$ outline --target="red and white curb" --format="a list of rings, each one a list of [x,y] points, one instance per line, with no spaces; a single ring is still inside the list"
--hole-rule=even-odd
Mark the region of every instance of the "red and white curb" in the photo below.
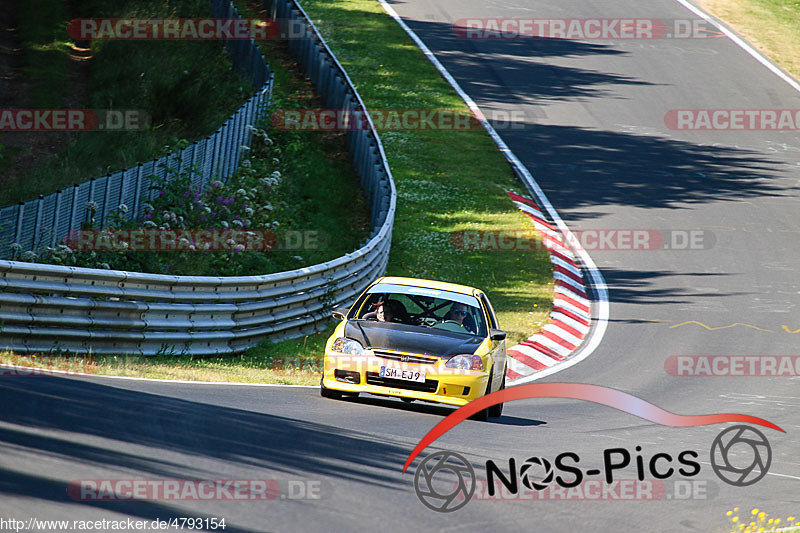
[[[550,255],[550,259],[554,266],[554,301],[549,323],[542,330],[518,344],[507,349],[508,356],[506,376],[510,386],[517,380],[528,377],[540,371],[548,369],[564,360],[577,350],[590,330],[591,320],[591,303],[587,294],[582,271],[576,258],[563,238],[560,231],[547,221],[538,206],[530,199],[509,191],[507,194],[517,207],[531,219]]]

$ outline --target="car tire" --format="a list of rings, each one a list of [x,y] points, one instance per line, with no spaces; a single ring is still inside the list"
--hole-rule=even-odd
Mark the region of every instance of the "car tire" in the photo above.
[[[487,421],[490,416],[490,408],[486,408],[477,412],[468,418],[468,419],[479,421]],[[490,375],[484,396],[491,393],[492,376]]]
[[[360,393],[348,393],[330,389],[326,388],[323,383],[323,379],[321,377],[320,382],[320,395],[324,398],[333,399],[337,399],[350,398],[354,399],[358,397]]]
[[[320,393],[321,397],[331,399],[341,399],[343,395],[341,392],[333,390],[327,388],[321,384],[320,387]]]
[[[504,403],[499,403],[488,408],[488,416],[494,418],[501,417],[502,415]],[[500,388],[497,390],[504,390],[506,387],[506,376],[505,372],[504,372]]]

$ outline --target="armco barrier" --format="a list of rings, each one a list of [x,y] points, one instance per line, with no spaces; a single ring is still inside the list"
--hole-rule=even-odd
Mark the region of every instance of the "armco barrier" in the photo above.
[[[294,2],[276,1],[268,5],[284,25],[291,24],[294,38],[290,44],[301,66],[315,83],[326,105],[364,114],[371,128],[347,133],[350,151],[371,210],[371,233],[366,243],[358,250],[328,262],[301,269],[261,276],[223,277],[174,276],[57,266],[0,260],[0,347],[22,352],[70,351],[103,354],[154,354],[168,352],[208,355],[240,352],[266,338],[275,340],[316,330],[320,321],[327,319],[332,308],[350,303],[369,283],[385,271],[389,253],[397,195],[383,149],[366,110],[350,80],[304,12]]]

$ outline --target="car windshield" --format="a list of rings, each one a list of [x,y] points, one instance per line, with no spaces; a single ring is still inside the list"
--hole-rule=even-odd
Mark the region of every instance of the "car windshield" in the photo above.
[[[376,284],[361,298],[354,308],[356,312],[352,318],[396,323],[473,335],[485,336],[487,331],[484,316],[478,300],[473,296],[442,290],[390,284]]]

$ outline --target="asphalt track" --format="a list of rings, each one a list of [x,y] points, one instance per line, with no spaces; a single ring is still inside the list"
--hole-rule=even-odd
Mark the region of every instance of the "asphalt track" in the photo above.
[[[757,507],[780,518],[800,512],[800,461],[797,456],[800,427],[798,377],[694,378],[668,376],[663,365],[670,355],[797,355],[800,331],[800,221],[800,137],[797,132],[692,132],[668,130],[663,121],[667,110],[693,108],[800,109],[800,94],[726,38],[607,42],[466,40],[455,37],[451,23],[465,17],[608,18],[696,18],[675,1],[521,1],[410,0],[393,5],[484,110],[524,111],[525,127],[499,132],[528,167],[571,229],[698,229],[714,234],[713,246],[703,250],[589,251],[608,282],[611,304],[610,323],[603,342],[590,358],[546,380],[589,383],[618,388],[678,414],[741,413],[762,417],[783,427],[787,434],[765,429],[774,453],[769,475],[751,487],[739,488],[720,482],[707,463],[712,440],[725,426],[670,429],[594,403],[553,399],[523,400],[507,405],[503,417],[491,423],[465,421],[424,451],[453,450],[470,459],[481,477],[484,462],[576,452],[586,467],[600,466],[604,448],[642,446],[642,455],[696,449],[704,464],[694,479],[706,492],[684,500],[673,494],[655,501],[587,501],[474,501],[455,513],[436,513],[421,505],[413,491],[413,472],[401,474],[401,466],[416,443],[449,409],[371,398],[342,402],[321,399],[314,389],[255,388],[54,377],[0,378],[0,517],[87,520],[132,517],[147,519],[189,516],[226,517],[227,531],[474,531],[717,531],[725,527],[727,509]],[[68,482],[78,479],[129,479],[159,478],[305,480],[319,483],[319,499],[276,498],[272,501],[74,501],[65,493]],[[619,476],[636,477],[631,467]]]

